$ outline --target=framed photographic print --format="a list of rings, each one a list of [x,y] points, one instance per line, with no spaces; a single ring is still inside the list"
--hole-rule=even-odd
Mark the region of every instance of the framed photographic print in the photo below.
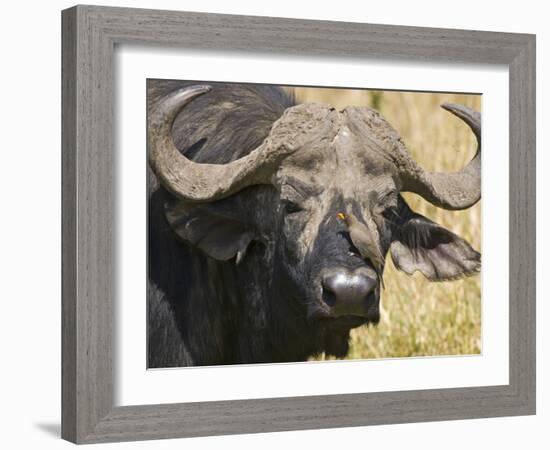
[[[81,443],[245,433],[530,414],[535,413],[535,38],[531,35],[84,6],[63,10],[63,438]]]

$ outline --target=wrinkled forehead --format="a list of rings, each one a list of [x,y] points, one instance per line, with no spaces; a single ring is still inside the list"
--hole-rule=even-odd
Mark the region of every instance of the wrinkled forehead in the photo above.
[[[392,142],[399,137],[392,127],[374,110],[364,107],[349,107],[339,112],[327,105],[305,104],[291,109],[293,113],[283,115],[286,138],[292,136],[296,151],[284,160],[277,174],[278,182],[284,194],[295,188],[303,198],[318,194],[322,191],[333,191],[347,198],[362,196],[368,191],[382,191],[395,186],[397,171],[390,157]],[[275,126],[274,131],[280,131]]]

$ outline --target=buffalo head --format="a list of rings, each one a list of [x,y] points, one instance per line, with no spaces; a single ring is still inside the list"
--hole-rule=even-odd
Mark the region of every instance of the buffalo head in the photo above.
[[[454,173],[437,173],[426,171],[415,162],[398,134],[378,112],[367,107],[349,107],[339,111],[327,105],[303,104],[290,107],[271,125],[269,133],[256,148],[247,153],[238,148],[227,149],[234,157],[224,164],[194,161],[174,145],[172,130],[175,119],[185,106],[211,89],[206,85],[192,85],[172,92],[157,102],[149,117],[150,164],[163,187],[173,195],[165,209],[168,222],[180,238],[198,247],[213,259],[245,264],[250,246],[260,247],[269,271],[267,290],[273,293],[273,301],[290,301],[297,311],[311,321],[323,322],[330,329],[348,329],[367,322],[379,322],[379,301],[382,272],[375,269],[371,260],[360,255],[338,213],[349,213],[358,219],[381,255],[390,253],[397,268],[410,274],[418,270],[431,280],[447,280],[469,275],[480,270],[480,255],[463,239],[426,218],[411,211],[401,196],[400,192],[414,192],[438,207],[455,210],[468,208],[480,199],[480,114],[461,105],[442,105],[445,109],[464,121],[478,138],[478,151],[466,168]],[[216,129],[223,134],[223,123],[218,123]],[[332,353],[339,355],[345,350],[335,348]],[[205,134],[203,141],[212,137]]]

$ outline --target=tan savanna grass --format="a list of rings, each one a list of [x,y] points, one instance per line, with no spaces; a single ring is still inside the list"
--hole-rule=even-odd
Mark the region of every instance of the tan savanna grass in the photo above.
[[[436,355],[479,354],[481,349],[481,320],[480,275],[452,282],[429,282],[419,273],[409,276],[396,270],[389,255],[384,277],[386,286],[381,295],[381,321],[377,327],[361,327],[352,331],[349,358],[379,358]],[[474,155],[476,146],[475,139],[468,127],[461,121],[439,107],[444,102],[460,103],[481,111],[481,96],[474,95],[329,89],[295,88],[297,101],[327,103],[339,108],[351,105],[364,105],[376,108],[397,129],[416,161],[429,171],[453,171],[462,168]],[[481,203],[465,211],[448,211],[435,207],[415,194],[403,194],[413,209],[465,238],[477,251],[481,250]],[[323,354],[315,359],[327,359]]]

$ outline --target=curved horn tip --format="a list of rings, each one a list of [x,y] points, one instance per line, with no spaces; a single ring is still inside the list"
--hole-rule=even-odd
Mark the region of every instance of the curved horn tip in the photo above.
[[[454,114],[462,112],[472,112],[473,110],[465,105],[452,103],[444,103],[439,106],[447,111],[448,111]]]
[[[464,105],[458,104],[449,103],[445,103],[440,105],[442,108],[451,113],[466,123],[472,130],[480,142],[481,134],[481,114],[477,111],[471,108]]]
[[[405,178],[403,190],[417,193],[433,204],[439,207],[452,210],[459,210],[471,207],[481,198],[480,168],[481,160],[481,114],[473,109],[464,105],[448,103],[443,103],[441,107],[454,115],[467,124],[475,135],[478,143],[476,155],[463,169],[453,173],[427,172],[419,168],[419,173],[409,172],[410,179]]]
[[[461,105],[453,103],[449,103],[447,102],[440,105],[440,106],[444,109],[449,111],[458,106],[459,108]]]
[[[190,86],[186,86],[168,94],[158,102],[156,106],[153,109],[150,118],[150,126],[153,127],[161,125],[171,124],[180,110],[187,104],[195,98],[211,90],[213,88],[209,85],[192,85]]]
[[[193,98],[196,96],[209,92],[212,88],[212,86],[203,84],[205,85],[196,85],[186,86],[177,90],[173,93],[168,95],[176,98],[183,96]]]
[[[209,91],[213,88],[212,87],[211,85],[203,84],[198,84],[200,85],[196,85],[188,86],[189,89],[192,89],[198,92],[204,93]]]
[[[456,116],[461,118],[468,117],[473,117],[478,120],[480,119],[480,113],[477,111],[467,106],[460,104],[448,103],[444,103],[439,106],[449,112],[450,112]]]

